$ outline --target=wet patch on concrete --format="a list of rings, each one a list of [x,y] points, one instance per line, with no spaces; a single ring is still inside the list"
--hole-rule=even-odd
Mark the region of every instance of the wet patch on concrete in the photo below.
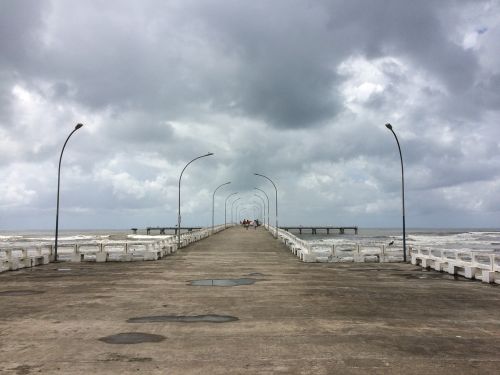
[[[161,335],[152,334],[137,332],[128,332],[124,333],[121,333],[100,338],[98,340],[110,344],[135,344],[151,342],[159,342],[164,341],[165,337]]]
[[[269,276],[264,274],[263,274],[259,272],[252,272],[254,273],[250,273],[245,276]]]
[[[239,318],[233,316],[210,314],[206,315],[181,316],[171,315],[153,316],[139,317],[131,318],[126,321],[129,323],[144,323],[167,322],[172,322],[193,323],[200,322],[219,323],[223,323],[235,321],[239,320]]]
[[[34,366],[25,365],[21,365],[11,370],[16,371],[16,375],[26,375],[31,374],[31,371],[36,369],[36,367]]]
[[[107,358],[98,361],[107,362],[151,362],[153,359],[150,357],[130,357],[116,353],[109,353],[107,357]]]
[[[424,279],[433,280],[459,280],[464,281],[473,282],[474,280],[463,277],[459,275],[453,275],[446,273],[440,273],[422,272],[420,273],[409,273],[391,274],[395,276],[403,277],[407,279],[421,279],[426,280]]]
[[[33,290],[10,290],[6,291],[0,291],[0,296],[23,296],[40,294],[45,293],[45,291]]]
[[[344,270],[348,271],[352,271],[357,272],[357,271],[361,272],[366,271],[377,271],[381,272],[386,271],[394,272],[405,271],[407,272],[409,270],[405,270],[396,268],[370,268],[366,267],[368,268],[347,268]],[[420,271],[420,269],[416,269],[416,271]]]
[[[195,280],[189,281],[189,285],[198,286],[230,286],[251,285],[260,280],[258,280],[251,278],[241,278],[239,279],[213,279]]]

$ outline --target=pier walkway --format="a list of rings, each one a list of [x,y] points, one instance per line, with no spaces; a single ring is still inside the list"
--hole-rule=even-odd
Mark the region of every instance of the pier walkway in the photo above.
[[[500,290],[498,286],[463,279],[455,280],[452,275],[432,271],[426,272],[410,264],[390,263],[302,263],[261,227],[256,230],[235,227],[190,245],[163,259],[156,261],[101,263],[54,263],[0,274],[0,374],[10,374],[271,374],[497,374],[500,367]]]

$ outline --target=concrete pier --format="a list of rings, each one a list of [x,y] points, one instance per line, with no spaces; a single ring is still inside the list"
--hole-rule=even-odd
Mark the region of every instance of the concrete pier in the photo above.
[[[500,366],[500,290],[496,286],[432,271],[425,272],[411,264],[303,263],[262,228],[255,230],[235,227],[185,247],[169,257],[153,262],[99,263],[54,263],[0,274],[0,374],[10,374],[328,374],[496,374]]]

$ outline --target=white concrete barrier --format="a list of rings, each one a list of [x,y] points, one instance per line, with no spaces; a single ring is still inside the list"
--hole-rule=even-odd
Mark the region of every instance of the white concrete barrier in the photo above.
[[[98,262],[121,261],[135,261],[158,260],[178,251],[177,236],[173,236],[156,240],[153,234],[150,240],[106,241],[101,241],[70,243],[58,242],[58,261],[78,262],[93,261]],[[36,246],[0,248],[0,272],[47,264],[54,260],[53,244],[43,244]],[[224,225],[220,225],[213,228],[206,228],[181,234],[181,247],[183,247],[217,233],[225,229]]]
[[[414,248],[410,246],[411,260],[412,264],[419,265],[423,268],[431,268],[437,271],[447,272],[453,275],[460,275],[470,279],[477,279],[487,283],[500,283],[500,254],[477,251],[470,251],[447,249],[433,249],[418,247]]]
[[[390,247],[383,244],[377,245],[360,244],[355,242],[336,245],[332,245],[319,242],[308,242],[301,239],[289,232],[279,229],[278,232],[278,237],[291,251],[295,255],[301,260],[305,262],[401,262],[403,258],[402,248],[398,247]],[[274,236],[275,231],[275,227],[264,225]]]

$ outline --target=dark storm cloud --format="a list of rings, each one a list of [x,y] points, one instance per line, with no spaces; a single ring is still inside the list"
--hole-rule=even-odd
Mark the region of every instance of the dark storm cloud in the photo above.
[[[37,31],[42,25],[42,16],[49,6],[49,2],[44,0],[24,0],[16,1],[8,0],[0,2],[0,52],[0,63],[8,65],[15,69],[28,63],[34,52],[33,46],[40,42]]]
[[[235,190],[251,196],[254,185],[265,188],[273,200],[273,187],[266,181],[252,176],[255,171],[271,176],[279,186],[285,222],[341,221],[390,225],[399,208],[399,161],[395,141],[383,124],[392,122],[400,138],[407,170],[409,219],[415,225],[444,219],[446,212],[461,212],[464,218],[478,207],[494,207],[494,189],[499,179],[500,131],[498,127],[500,82],[496,46],[500,8],[497,1],[439,1],[361,0],[309,1],[304,0],[250,1],[94,1],[77,2],[55,1],[4,1],[0,3],[0,168],[4,182],[0,182],[0,205],[19,218],[16,208],[36,207],[45,216],[53,205],[53,181],[61,144],[77,122],[86,124],[69,143],[63,163],[68,214],[80,212],[82,226],[101,223],[128,223],[124,217],[143,222],[175,218],[176,188],[179,175],[186,162],[209,151],[217,154],[190,165],[183,178],[183,197],[188,220],[207,222],[211,191],[225,180],[233,183],[222,191],[216,207],[221,208],[224,196]],[[479,186],[486,186],[482,203],[453,205],[453,199],[472,200]]]

